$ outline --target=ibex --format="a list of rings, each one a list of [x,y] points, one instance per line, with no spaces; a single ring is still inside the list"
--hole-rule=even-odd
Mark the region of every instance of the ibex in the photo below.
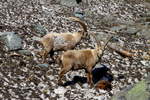
[[[94,67],[101,57],[103,53],[104,48],[105,48],[108,43],[107,41],[106,44],[102,47],[100,44],[100,42],[97,42],[97,45],[95,49],[90,49],[74,50],[69,50],[63,53],[59,58],[59,61],[61,62],[59,62],[61,66],[61,71],[60,71],[58,83],[61,84],[62,84],[62,78],[64,75],[66,73],[71,70],[84,69],[86,70],[87,76],[87,81],[90,85],[91,86],[93,85],[92,78],[92,71],[93,67]],[[95,38],[96,39],[95,35],[93,35]]]
[[[70,17],[68,18],[74,21],[79,23],[81,28],[82,28],[82,30],[77,32],[73,32],[59,33],[50,33],[41,38],[39,42],[40,42],[41,45],[42,43],[43,49],[43,50],[38,53],[42,56],[42,58],[44,62],[49,52],[59,50],[66,50],[74,48],[75,46],[81,39],[83,37],[87,34],[85,34],[87,31],[87,27],[84,22],[83,22],[78,18],[74,17]]]

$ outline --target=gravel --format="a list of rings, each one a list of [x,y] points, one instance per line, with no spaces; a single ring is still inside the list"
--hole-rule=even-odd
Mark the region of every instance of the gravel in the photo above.
[[[114,76],[114,81],[112,81],[112,91],[98,90],[94,88],[90,88],[87,84],[77,84],[64,87],[58,85],[58,82],[60,67],[57,63],[51,63],[50,55],[46,60],[48,62],[44,65],[41,64],[42,59],[34,54],[31,55],[21,54],[22,56],[18,55],[19,50],[13,51],[7,51],[4,44],[0,42],[1,45],[0,50],[0,99],[14,99],[14,100],[18,99],[51,100],[104,100],[109,100],[111,97],[113,95],[127,86],[135,83],[145,78],[150,70],[150,68],[145,66],[150,62],[142,58],[143,53],[148,51],[149,47],[147,47],[147,43],[144,41],[146,40],[144,36],[140,36],[140,37],[123,33],[121,33],[120,28],[116,30],[120,31],[116,38],[120,41],[121,45],[123,45],[123,49],[132,50],[139,50],[134,52],[139,56],[131,58],[124,57],[108,48],[106,49],[102,58],[101,64],[105,64],[109,66],[111,71],[110,73]],[[32,26],[36,25],[40,25],[40,31],[44,30],[43,34],[51,32],[58,32],[77,31],[79,28],[78,24],[70,21],[67,18],[74,15],[74,9],[79,8],[83,10],[85,14],[83,19],[88,26],[88,30],[89,34],[93,33],[103,33],[104,38],[108,35],[112,35],[111,29],[113,26],[125,24],[126,25],[132,24],[139,18],[141,14],[146,13],[148,10],[144,5],[143,1],[137,0],[136,2],[131,0],[99,0],[89,0],[89,5],[80,3],[84,6],[80,6],[70,7],[59,4],[59,0],[5,0],[7,1],[2,0],[0,3],[0,32],[14,32],[18,34],[21,38],[23,42],[22,47],[23,50],[31,50],[31,54],[35,50],[40,49],[40,47],[32,38],[38,35]],[[88,39],[83,39],[74,49],[89,48],[94,48],[95,41],[90,38]],[[66,74],[63,80],[64,82],[72,80],[73,77],[77,75],[80,76],[85,77],[85,70],[79,70],[77,71],[71,71]],[[54,58],[56,59],[58,55],[62,53],[61,51],[54,53]],[[18,53],[13,56],[10,55],[13,53]],[[119,79],[120,75],[123,78]]]

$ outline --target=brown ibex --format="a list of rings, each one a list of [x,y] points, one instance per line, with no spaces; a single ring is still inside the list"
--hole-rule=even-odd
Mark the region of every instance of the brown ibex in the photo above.
[[[50,33],[44,36],[39,40],[40,44],[42,44],[43,48],[44,49],[39,52],[39,53],[42,57],[42,58],[44,62],[47,56],[50,51],[65,50],[71,49],[75,47],[75,46],[81,39],[83,37],[87,34],[85,34],[87,31],[87,27],[84,22],[82,22],[79,18],[73,17],[69,17],[69,19],[74,20],[72,21],[77,22],[81,25],[79,26],[82,27],[82,30],[77,32],[73,32],[59,33]]]
[[[87,81],[90,85],[91,86],[93,85],[92,78],[92,71],[93,67],[94,67],[101,57],[103,53],[104,49],[108,43],[107,41],[104,46],[102,46],[101,47],[100,42],[97,41],[97,45],[95,49],[90,49],[74,50],[68,50],[65,52],[60,56],[59,57],[59,61],[61,62],[59,62],[61,66],[61,71],[60,71],[58,83],[61,84],[62,84],[62,78],[64,75],[66,73],[71,70],[84,69],[86,70],[87,76]],[[93,35],[95,38],[96,39],[95,35]],[[110,41],[111,37],[110,39],[108,41]]]

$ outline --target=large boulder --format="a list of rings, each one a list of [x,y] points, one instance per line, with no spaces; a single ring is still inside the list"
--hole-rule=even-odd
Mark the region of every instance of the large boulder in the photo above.
[[[134,86],[127,89],[127,88],[121,91],[115,95],[113,96],[112,100],[150,100],[150,75],[147,77],[148,78],[144,80],[139,82],[140,83],[135,84]]]
[[[3,41],[6,46],[7,48],[8,46],[8,50],[15,50],[22,49],[22,40],[18,34],[15,34],[15,32],[0,32],[0,40]]]

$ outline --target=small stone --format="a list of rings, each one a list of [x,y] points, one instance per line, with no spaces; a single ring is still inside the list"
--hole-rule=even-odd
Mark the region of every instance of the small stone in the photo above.
[[[80,12],[75,12],[74,16],[75,14],[75,17],[81,18],[81,19],[85,16],[84,13]]]
[[[51,76],[46,76],[51,80],[55,79],[54,78],[54,76],[50,75]]]
[[[141,13],[140,16],[143,17],[150,17],[150,12],[145,12],[147,13]],[[148,1],[150,0],[145,0]]]
[[[136,83],[139,82],[139,81],[136,77],[134,80]]]
[[[147,40],[147,43],[150,44],[150,40]]]
[[[118,37],[113,36],[113,39],[112,37],[111,42],[119,42],[119,41]]]
[[[45,97],[43,93],[42,95],[41,93],[40,98],[45,100]]]
[[[57,87],[59,88],[55,89],[54,90],[55,93],[60,95],[64,95],[64,94],[67,90],[66,89],[62,87]]]
[[[148,61],[142,60],[144,61],[139,61],[143,64],[141,65],[148,66]]]
[[[104,97],[106,96],[100,95],[102,96],[94,96],[93,99],[98,100],[106,100],[108,99]]]
[[[132,79],[130,77],[128,80],[128,83],[131,83],[132,81]]]
[[[116,75],[118,75],[118,71],[113,70],[112,73]]]
[[[99,41],[107,41],[107,39],[108,39],[110,35],[107,34],[103,32],[98,32],[94,35],[96,35],[96,39]],[[94,40],[95,42],[95,39]]]
[[[51,93],[51,97],[56,97],[56,94],[55,93]]]
[[[36,66],[48,68],[49,66],[49,64],[48,64],[44,63],[46,64],[39,64]]]
[[[84,85],[83,83],[83,88],[88,88],[89,85],[86,83]]]
[[[45,27],[39,24],[35,25],[32,26],[34,31],[36,32],[36,34],[46,35],[47,33],[47,31]]]
[[[81,89],[81,86],[78,84],[77,84],[74,86],[78,89]]]
[[[150,29],[148,28],[146,28],[141,31],[141,32],[143,36],[145,36],[146,39],[150,39],[150,35],[149,32],[150,34]]]
[[[23,55],[31,56],[32,54],[30,50],[19,50],[18,52]]]
[[[34,36],[31,38],[35,41],[38,41],[42,38],[35,36]]]
[[[125,25],[121,25],[119,26],[115,26],[110,29],[111,31],[115,32],[119,32],[121,30],[126,28],[126,26]]]
[[[69,6],[67,7],[73,7],[78,5],[76,1],[77,0],[61,0],[60,4],[61,2],[61,5]]]
[[[94,97],[94,94],[91,90],[90,88],[89,90],[85,91],[84,99],[85,97],[86,99],[89,98],[87,99]]]

